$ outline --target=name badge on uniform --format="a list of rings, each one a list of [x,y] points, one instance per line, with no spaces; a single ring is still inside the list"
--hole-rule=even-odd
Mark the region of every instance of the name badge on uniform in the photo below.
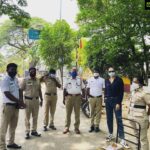
[[[68,83],[67,87],[70,88],[72,88],[72,84],[70,83]]]
[[[28,82],[27,85],[30,85],[28,86],[32,85],[32,82]]]

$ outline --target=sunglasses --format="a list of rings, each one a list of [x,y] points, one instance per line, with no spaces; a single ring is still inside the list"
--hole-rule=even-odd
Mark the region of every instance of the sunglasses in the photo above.
[[[114,70],[112,71],[108,71],[109,73],[114,72],[116,72]]]

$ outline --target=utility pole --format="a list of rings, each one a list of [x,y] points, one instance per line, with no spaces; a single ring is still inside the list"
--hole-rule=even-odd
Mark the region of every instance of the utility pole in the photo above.
[[[62,18],[62,0],[60,0],[60,9],[59,20],[63,19]]]
[[[62,88],[63,86],[63,73],[64,69],[63,71],[64,65],[64,59],[62,50],[61,48],[61,52],[62,56],[61,57],[63,58],[60,59],[62,64],[60,71],[62,83]],[[60,7],[59,18],[60,22],[62,19],[62,0],[60,0]]]

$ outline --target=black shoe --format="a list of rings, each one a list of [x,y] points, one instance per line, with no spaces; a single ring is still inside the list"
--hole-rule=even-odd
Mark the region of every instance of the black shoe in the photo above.
[[[78,129],[76,129],[74,130],[76,134],[81,134],[80,130]]]
[[[95,127],[95,132],[100,132],[100,131],[99,127]]]
[[[55,126],[54,125],[50,125],[49,128],[51,128],[53,130],[57,130]]]
[[[7,148],[19,149],[23,148],[22,147],[14,143],[15,144],[11,144],[7,145]]]
[[[94,126],[91,126],[90,130],[89,131],[90,133],[94,131],[95,130]]]
[[[48,131],[47,126],[44,126],[43,129],[43,131]]]
[[[36,131],[32,131],[31,134],[33,136],[40,137],[42,135],[40,134]]]
[[[30,136],[28,132],[25,137],[25,139],[30,139]]]

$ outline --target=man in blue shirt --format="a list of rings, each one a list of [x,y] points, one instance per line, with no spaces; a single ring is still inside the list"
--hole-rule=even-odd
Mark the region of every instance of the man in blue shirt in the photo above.
[[[107,124],[109,132],[109,134],[107,138],[106,139],[107,141],[111,141],[113,138],[113,111],[114,111],[118,126],[119,136],[121,140],[120,144],[124,147],[127,148],[128,148],[128,146],[125,141],[124,138],[124,132],[122,120],[122,104],[124,89],[124,85],[122,79],[120,77],[116,76],[115,71],[113,67],[109,67],[108,69],[108,73],[109,77],[105,82],[105,102],[106,106]]]

